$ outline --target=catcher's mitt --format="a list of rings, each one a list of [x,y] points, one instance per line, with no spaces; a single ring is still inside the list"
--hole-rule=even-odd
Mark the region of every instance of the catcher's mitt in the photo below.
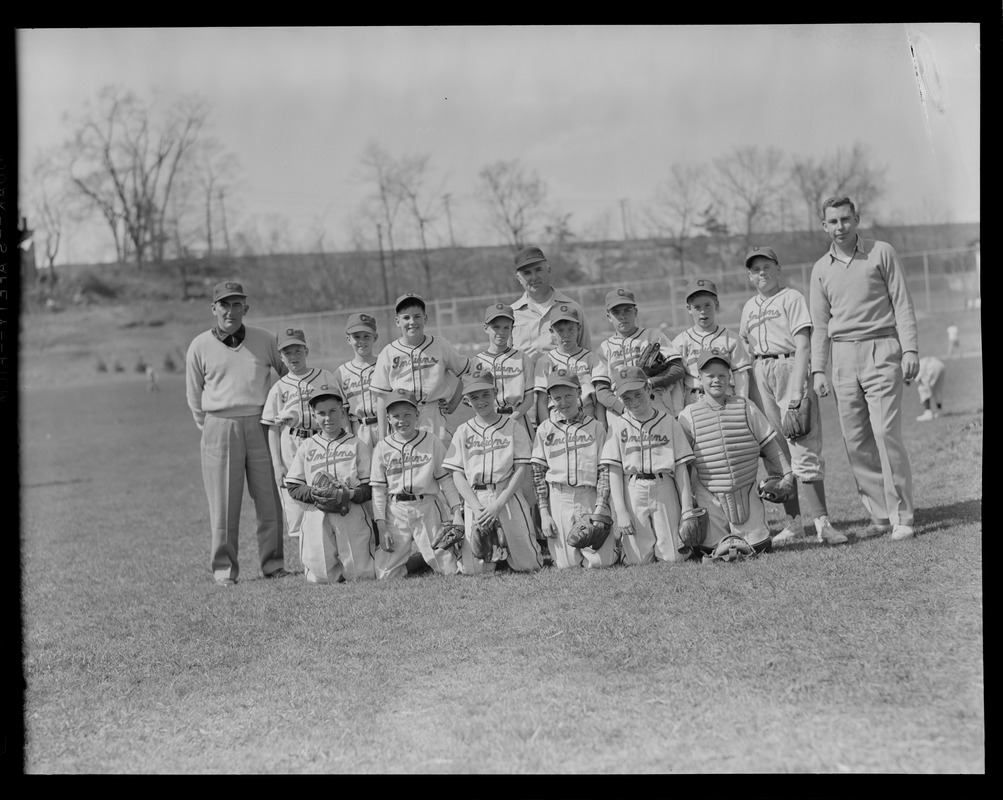
[[[462,541],[465,535],[463,525],[451,523],[445,523],[432,540],[432,545],[433,549],[442,550],[446,549]]]
[[[499,533],[499,525],[496,519],[491,522],[483,525],[475,523],[469,539],[471,551],[475,558],[485,561],[498,561],[507,558],[507,553],[501,545]]]
[[[714,548],[709,557],[711,561],[720,561],[729,562],[742,560],[750,557],[754,555],[755,551],[751,545],[742,537],[735,535],[730,535],[723,538]]]
[[[637,358],[636,365],[649,377],[660,374],[668,368],[669,364],[660,350],[660,345],[655,342],[648,342]]]
[[[696,507],[683,512],[679,528],[679,537],[682,545],[677,549],[681,554],[689,553],[702,545],[705,540],[709,523],[709,519],[706,509],[701,507]]]
[[[325,472],[320,472],[315,478],[311,488],[311,499],[318,508],[326,513],[332,513],[336,512],[345,516],[349,511],[349,489],[336,478]]]
[[[588,548],[599,550],[605,542],[611,531],[613,522],[611,517],[600,514],[594,514],[575,520],[566,538],[567,544],[572,547],[581,549]]]
[[[759,497],[770,502],[780,504],[785,502],[792,497],[795,491],[794,479],[792,473],[784,476],[770,476],[759,483],[757,487],[757,492]]]
[[[811,430],[811,402],[810,397],[806,395],[797,403],[791,402],[782,420],[782,432],[785,438],[791,441],[796,441],[808,435]]]

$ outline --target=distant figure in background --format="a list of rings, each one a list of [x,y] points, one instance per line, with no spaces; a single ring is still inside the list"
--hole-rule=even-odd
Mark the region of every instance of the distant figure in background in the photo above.
[[[959,327],[953,323],[947,327],[948,344],[947,355],[948,358],[962,355],[961,351],[959,333]]]
[[[145,370],[148,383],[148,389],[150,392],[159,390],[158,376],[156,370],[151,364],[147,364]]]
[[[920,358],[919,369],[916,379],[920,399],[924,406],[924,413],[917,417],[917,421],[929,421],[939,416],[942,409],[942,402],[941,389],[946,368],[943,362],[935,357],[928,356]],[[935,406],[935,410],[931,405],[931,400]]]

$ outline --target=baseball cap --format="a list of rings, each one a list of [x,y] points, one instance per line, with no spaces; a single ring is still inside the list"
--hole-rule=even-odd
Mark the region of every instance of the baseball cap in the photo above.
[[[692,295],[701,292],[706,292],[712,294],[716,297],[717,293],[716,285],[710,279],[699,278],[690,282],[687,286],[685,292],[685,299],[688,301]]]
[[[417,410],[420,406],[414,393],[406,389],[399,388],[386,397],[386,401],[385,408],[389,409],[393,405],[399,403],[407,403],[411,405]]]
[[[605,299],[605,307],[607,311],[619,305],[636,305],[634,293],[628,289],[622,287],[608,292]]]
[[[233,281],[224,281],[215,286],[213,292],[213,303],[225,298],[233,296],[247,297],[245,290],[239,282]]]
[[[549,373],[547,380],[547,391],[556,386],[566,386],[575,388],[579,388],[581,384],[579,377],[573,370],[569,370],[565,368],[559,368]]]
[[[751,260],[758,256],[766,257],[778,264],[780,263],[776,253],[772,248],[764,246],[755,246],[748,251],[745,260],[745,265],[748,269]]]
[[[395,312],[399,311],[401,307],[405,305],[416,304],[420,305],[423,310],[427,307],[422,297],[414,293],[406,293],[397,298],[395,305]]]
[[[639,367],[633,366],[625,366],[616,371],[615,378],[615,393],[618,397],[628,391],[644,388],[647,383],[647,377],[643,371]]]
[[[541,262],[545,262],[547,260],[541,249],[535,246],[530,246],[524,248],[517,253],[514,260],[516,270]]]
[[[580,324],[581,320],[576,310],[568,304],[562,304],[555,307],[555,311],[552,318],[551,325],[563,320],[572,321]]]
[[[364,313],[356,313],[349,316],[346,323],[346,334],[350,334],[354,332],[367,332],[376,333],[377,327],[376,319],[371,315]]]
[[[471,372],[466,373],[461,377],[462,387],[463,394],[483,389],[495,389],[494,375],[479,362]]]
[[[308,400],[309,404],[312,406],[320,399],[326,397],[332,397],[343,403],[344,399],[336,386],[325,384],[321,384],[312,390]]]
[[[502,303],[498,303],[488,307],[485,311],[484,318],[484,322],[488,323],[499,317],[505,317],[514,321],[514,313],[511,306]]]
[[[729,354],[725,351],[718,348],[712,348],[701,351],[697,359],[696,366],[699,371],[709,362],[716,359],[722,361],[730,370],[732,366]]]
[[[284,333],[278,338],[278,348],[280,351],[285,347],[296,344],[306,346],[305,334],[302,330],[291,328],[287,328]]]

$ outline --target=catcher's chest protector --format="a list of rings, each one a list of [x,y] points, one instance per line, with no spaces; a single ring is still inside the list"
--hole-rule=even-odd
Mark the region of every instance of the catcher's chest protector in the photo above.
[[[746,399],[730,396],[724,408],[717,410],[702,402],[691,406],[694,434],[695,467],[700,481],[711,493],[732,492],[741,487],[753,484],[757,477],[760,446],[749,426],[746,416]]]

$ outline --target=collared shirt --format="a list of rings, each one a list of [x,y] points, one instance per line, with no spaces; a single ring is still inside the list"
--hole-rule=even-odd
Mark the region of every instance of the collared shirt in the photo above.
[[[540,305],[530,299],[527,292],[511,305],[515,317],[512,338],[514,347],[526,353],[533,347],[540,351],[547,351],[555,348],[556,344],[550,330],[554,306],[564,304],[571,306],[577,313],[581,322],[578,343],[580,347],[591,350],[591,336],[582,306],[554,286],[553,295],[545,312],[538,311]],[[539,357],[540,353],[530,356],[534,362]]]
[[[242,323],[239,328],[231,334],[227,334],[217,326],[212,329],[212,333],[217,339],[228,347],[235,348],[239,346],[243,341],[246,335],[246,331],[245,327]]]
[[[913,301],[906,280],[903,266],[894,248],[886,242],[863,239],[858,235],[853,254],[848,260],[833,245],[813,266],[810,284],[809,308],[813,327],[811,361],[812,372],[824,372],[829,361],[830,341],[862,341],[889,336],[898,336],[903,352],[918,352],[918,331]]]

